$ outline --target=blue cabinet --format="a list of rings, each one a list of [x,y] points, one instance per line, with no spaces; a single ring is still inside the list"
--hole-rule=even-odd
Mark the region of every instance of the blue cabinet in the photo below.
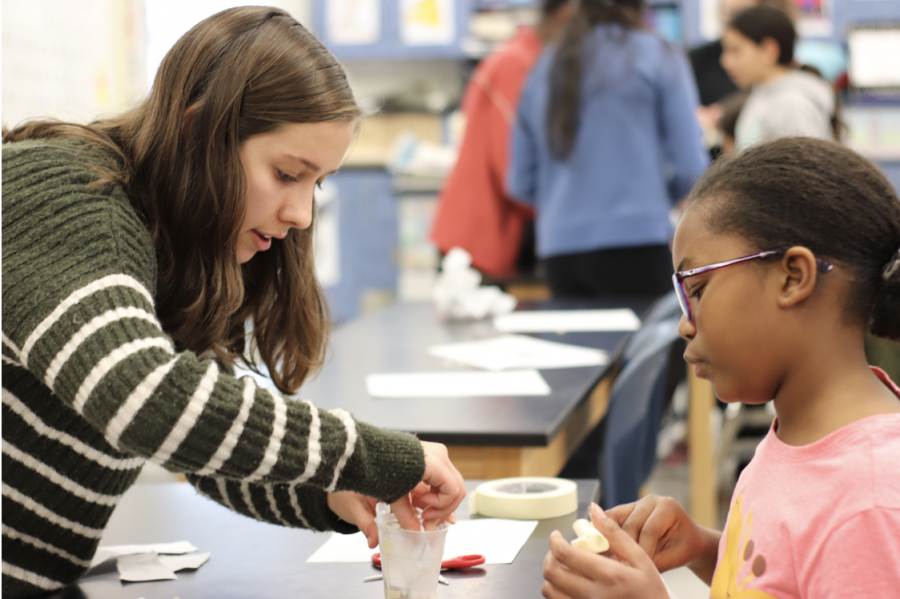
[[[340,262],[340,277],[338,283],[325,289],[334,322],[341,322],[358,316],[364,295],[371,291],[394,294],[397,284],[396,252],[398,235],[398,223],[396,202],[392,189],[392,176],[383,169],[369,168],[345,168],[328,179],[337,189],[335,198],[326,210],[335,210],[337,215]]]
[[[360,44],[350,43],[331,37],[335,27],[329,20],[341,12],[337,4],[347,6],[352,3],[330,3],[334,0],[316,0],[314,18],[317,36],[326,46],[333,53],[342,61],[362,61],[460,59],[465,57],[462,47],[462,41],[468,32],[468,23],[472,8],[470,0],[450,0],[453,6],[452,39],[447,43],[409,45],[403,41],[401,26],[403,0],[378,0],[378,24],[374,29],[378,30],[377,42]],[[433,0],[420,0],[423,10],[433,9],[438,3]]]

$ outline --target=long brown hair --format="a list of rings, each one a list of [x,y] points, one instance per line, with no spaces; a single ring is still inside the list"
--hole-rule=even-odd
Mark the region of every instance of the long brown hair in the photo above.
[[[356,120],[361,115],[342,68],[324,46],[284,10],[265,7],[242,7],[222,11],[196,25],[176,43],[163,60],[148,98],[128,114],[82,126],[49,121],[30,122],[4,134],[4,142],[33,138],[78,137],[114,151],[120,159],[122,169],[109,171],[108,165],[96,165],[108,181],[120,184],[147,227],[156,250],[158,271],[156,309],[164,329],[180,347],[198,353],[211,352],[229,364],[251,351],[259,353],[279,390],[292,393],[323,363],[329,323],[328,307],[314,272],[313,229],[291,231],[285,239],[241,266],[234,251],[247,206],[247,184],[239,153],[240,145],[251,136],[271,131],[286,123]],[[252,319],[251,348],[245,348],[245,324]]]
[[[551,152],[557,159],[566,159],[573,150],[579,125],[582,77],[585,51],[583,45],[584,38],[593,28],[602,23],[616,23],[626,30],[642,28],[643,0],[580,0],[576,12],[570,20],[553,60],[550,77],[550,93],[546,118],[548,143]]]

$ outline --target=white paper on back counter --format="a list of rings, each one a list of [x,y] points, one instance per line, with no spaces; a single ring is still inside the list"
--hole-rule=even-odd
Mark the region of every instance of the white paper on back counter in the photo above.
[[[539,369],[552,369],[603,365],[608,363],[608,355],[606,351],[567,344],[553,342],[522,335],[505,335],[477,341],[437,345],[428,348],[429,355],[440,357],[464,364],[493,371],[528,368]]]
[[[366,376],[367,393],[376,398],[435,398],[458,397],[519,396],[538,396],[549,395],[551,389],[537,370],[518,370],[506,372],[483,372],[467,371],[420,373],[374,374]]]
[[[520,311],[495,317],[493,323],[496,330],[504,332],[577,332],[628,331],[637,330],[642,322],[631,309],[614,309],[612,310],[573,310],[551,311]]]
[[[534,520],[529,521],[487,518],[472,520],[462,520],[449,528],[445,542],[444,559],[474,554],[485,555],[485,564],[506,564],[511,563],[534,530],[538,522]],[[306,561],[310,563],[355,562],[371,562],[372,555],[378,552],[378,548],[370,549],[363,534],[344,535],[333,533],[329,539]]]

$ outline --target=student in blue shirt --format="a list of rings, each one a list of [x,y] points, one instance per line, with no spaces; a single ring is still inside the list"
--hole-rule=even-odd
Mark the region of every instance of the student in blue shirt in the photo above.
[[[671,260],[668,242],[674,231],[668,214],[709,164],[696,118],[697,92],[687,60],[680,51],[642,27],[643,0],[582,0],[558,48],[548,49],[535,66],[521,96],[513,132],[511,166],[506,179],[510,194],[536,209],[537,256],[544,261],[549,286],[555,297],[606,297],[665,294],[670,285]]]

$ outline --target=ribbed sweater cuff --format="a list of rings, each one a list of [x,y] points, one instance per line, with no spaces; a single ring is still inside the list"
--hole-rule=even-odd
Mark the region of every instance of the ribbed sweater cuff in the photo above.
[[[425,470],[424,453],[420,442],[414,435],[385,430],[359,421],[357,425],[361,441],[345,467],[337,490],[352,490],[391,503],[412,490],[421,480]]]

